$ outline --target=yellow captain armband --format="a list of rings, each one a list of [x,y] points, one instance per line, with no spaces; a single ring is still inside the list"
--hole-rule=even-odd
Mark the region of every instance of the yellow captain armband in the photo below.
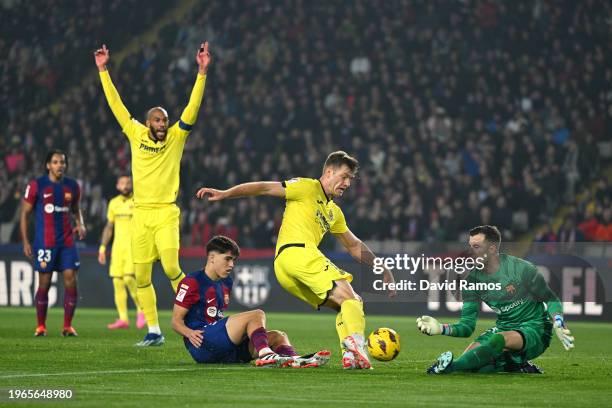
[[[99,253],[103,253],[102,254],[106,252],[106,246],[102,244],[102,245],[99,246]]]

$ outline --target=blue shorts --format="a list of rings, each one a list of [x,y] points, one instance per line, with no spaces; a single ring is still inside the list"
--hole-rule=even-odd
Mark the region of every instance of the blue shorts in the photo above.
[[[194,347],[187,338],[184,338],[184,342],[187,349],[195,361],[199,363],[247,363],[253,359],[249,351],[249,340],[245,339],[241,344],[237,345],[231,342],[227,332],[226,325],[228,318],[226,317],[221,320],[211,324],[205,325],[203,322],[200,327],[192,328],[195,330],[203,330],[203,344],[199,347]]]
[[[33,248],[34,268],[35,270],[42,273],[50,273],[54,271],[61,272],[68,269],[78,270],[80,265],[78,253],[76,247],[54,247],[50,248]]]

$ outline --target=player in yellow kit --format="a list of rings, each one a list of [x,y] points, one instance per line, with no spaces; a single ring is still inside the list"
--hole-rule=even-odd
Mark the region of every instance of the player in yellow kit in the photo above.
[[[207,43],[202,43],[196,54],[198,72],[189,102],[176,123],[169,127],[169,118],[165,109],[159,106],[149,109],[144,125],[130,115],[113,84],[106,66],[109,60],[109,49],[104,45],[94,53],[95,61],[106,98],[113,113],[130,143],[132,160],[132,171],[134,186],[134,207],[132,230],[132,253],[137,284],[137,296],[146,318],[149,332],[137,346],[159,346],[165,342],[160,330],[157,312],[155,291],[152,285],[152,267],[154,262],[159,259],[166,275],[170,280],[175,293],[178,284],[184,276],[180,268],[178,259],[179,243],[179,226],[180,210],[175,203],[179,189],[180,163],[186,139],[195,123],[204,93],[207,72],[211,59]]]
[[[343,212],[333,199],[340,197],[350,185],[358,170],[358,161],[341,150],[330,154],[323,167],[323,173],[319,179],[296,178],[283,182],[254,182],[241,184],[226,190],[218,190],[210,188],[201,188],[197,193],[198,198],[209,196],[210,201],[247,196],[268,195],[286,199],[286,205],[276,247],[274,268],[278,281],[288,292],[318,309],[321,305],[337,310],[336,327],[343,351],[342,365],[346,369],[366,369],[371,367],[365,348],[364,330],[365,324],[362,299],[351,287],[352,275],[338,268],[318,250],[318,246],[323,237],[329,230],[355,259],[362,263],[373,266],[374,255],[368,247],[349,230]],[[394,281],[392,273],[385,269],[382,281],[389,283]],[[390,295],[395,295],[395,291],[391,291]]]
[[[132,192],[131,176],[125,175],[118,177],[116,187],[120,194],[109,201],[107,212],[107,222],[102,235],[98,256],[99,264],[106,265],[106,249],[113,235],[112,255],[109,270],[109,274],[113,282],[115,304],[118,312],[118,319],[114,322],[107,325],[108,329],[112,330],[129,328],[128,308],[127,303],[129,293],[138,311],[136,327],[139,329],[143,328],[146,322],[143,312],[139,305],[136,294],[137,288],[132,258],[131,241],[131,226],[134,204]]]

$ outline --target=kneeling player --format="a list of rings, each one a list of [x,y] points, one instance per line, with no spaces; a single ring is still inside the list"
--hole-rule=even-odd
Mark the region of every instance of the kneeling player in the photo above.
[[[480,300],[497,312],[496,326],[483,333],[456,360],[450,351],[443,353],[427,372],[431,374],[449,373],[454,371],[487,373],[496,372],[511,372],[542,373],[539,369],[529,361],[541,355],[549,346],[553,329],[567,351],[574,347],[574,339],[565,325],[562,313],[562,305],[533,264],[519,258],[504,254],[499,254],[501,235],[497,227],[486,225],[471,229],[469,243],[473,257],[483,259],[484,268],[480,270],[472,270],[467,279],[468,284],[482,283],[497,284],[500,290],[462,290],[463,305],[460,321],[456,324],[440,324],[434,317],[424,316],[417,319],[417,327],[423,334],[434,335],[441,334],[456,337],[469,337],[474,332]]]
[[[207,258],[205,269],[188,274],[179,284],[172,316],[172,328],[183,337],[185,345],[194,360],[199,363],[245,363],[255,359],[258,367],[290,367],[301,368],[321,366],[329,361],[330,352],[324,350],[307,356],[298,356],[284,332],[272,330],[268,332],[265,327],[265,313],[259,309],[236,314],[224,319],[223,312],[228,306],[233,282],[230,274],[239,255],[239,247],[232,239],[222,236],[215,236],[206,244]]]

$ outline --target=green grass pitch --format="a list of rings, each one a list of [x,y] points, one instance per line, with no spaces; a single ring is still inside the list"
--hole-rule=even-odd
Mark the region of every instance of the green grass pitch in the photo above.
[[[470,340],[440,336],[428,337],[417,332],[413,317],[367,316],[368,332],[377,327],[392,327],[400,333],[402,350],[397,359],[389,363],[374,362],[374,370],[345,372],[341,368],[333,315],[320,313],[304,314],[268,313],[268,328],[285,330],[300,353],[326,348],[333,352],[330,366],[318,369],[261,369],[246,365],[196,365],[185,351],[181,339],[169,328],[170,312],[160,312],[160,319],[167,343],[162,347],[141,349],[133,346],[145,333],[134,329],[110,332],[105,325],[115,318],[112,310],[78,309],[75,324],[80,336],[76,338],[61,338],[60,331],[63,311],[57,307],[49,311],[48,338],[34,338],[35,313],[32,308],[0,308],[0,406],[22,406],[135,407],[180,407],[291,406],[328,407],[463,406],[612,406],[611,367],[612,324],[570,322],[576,341],[576,350],[566,353],[555,337],[548,351],[535,362],[545,371],[544,375],[498,374],[491,375],[455,374],[444,376],[427,376],[424,369],[443,351],[461,352]],[[73,390],[73,400],[17,401],[8,399],[9,389],[69,389]],[[492,321],[480,320],[477,333],[493,325]]]

